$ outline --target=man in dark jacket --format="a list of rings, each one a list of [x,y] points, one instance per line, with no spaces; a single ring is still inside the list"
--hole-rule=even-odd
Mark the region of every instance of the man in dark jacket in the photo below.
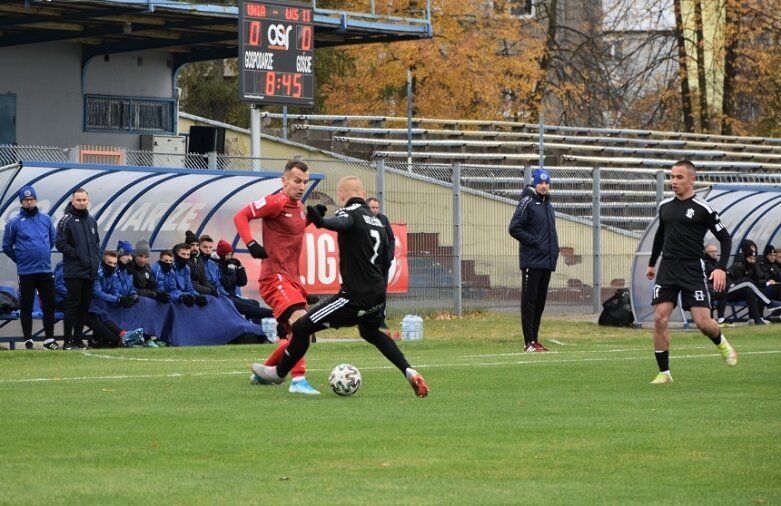
[[[394,233],[393,232],[391,224],[387,216],[380,212],[380,201],[375,197],[369,197],[366,201],[373,215],[377,217],[382,222],[388,237],[388,243],[387,256],[388,258],[387,265],[390,266],[395,256],[395,246],[396,242]]]
[[[748,279],[732,279],[729,270],[727,272],[727,286],[725,290],[716,293],[713,287],[713,282],[709,279],[708,283],[711,294],[711,300],[717,302],[717,321],[720,326],[726,325],[725,318],[726,306],[728,302],[742,301],[746,301],[749,316],[755,323],[760,324],[766,323],[763,319],[759,309],[758,298],[761,294],[756,286]],[[718,269],[719,259],[718,247],[714,242],[705,246],[705,255],[703,259],[705,263],[705,273],[707,277],[710,277],[714,270]]]
[[[64,215],[58,223],[55,241],[55,246],[63,255],[63,274],[67,290],[64,317],[63,349],[86,349],[85,345],[81,339],[85,318],[90,306],[94,282],[100,262],[100,241],[97,222],[88,212],[89,198],[87,191],[83,188],[77,188],[72,195],[71,202],[67,205]]]
[[[263,318],[273,318],[273,312],[268,308],[261,307],[259,301],[252,299],[248,299],[241,296],[240,288],[247,285],[248,280],[245,269],[239,260],[233,257],[233,248],[226,240],[220,240],[217,245],[216,251],[219,258],[218,264],[220,275],[220,284],[227,292],[227,296],[234,304],[237,310],[244,316],[255,323],[260,324]]]
[[[190,269],[192,286],[199,294],[219,296],[218,290],[210,283],[206,269],[206,263],[207,259],[201,254],[200,247],[200,242],[204,237],[208,238],[210,236],[202,236],[200,240],[193,232],[188,230],[185,237],[185,242],[189,245],[191,250],[188,265]]]
[[[754,279],[761,290],[771,299],[781,300],[781,268],[776,262],[777,254],[776,250],[772,244],[767,244],[764,249],[762,257],[757,260],[754,270]]]
[[[532,186],[526,186],[509,225],[509,234],[519,242],[519,262],[522,273],[521,314],[521,321],[526,353],[550,351],[538,342],[539,327],[546,302],[548,288],[552,272],[555,270],[559,253],[558,239],[555,222],[555,212],[550,203],[549,191],[551,182],[549,173],[543,169],[538,169],[533,172]]]
[[[20,212],[6,224],[3,240],[3,252],[16,264],[19,284],[20,322],[27,350],[35,347],[32,338],[32,313],[36,289],[40,297],[43,316],[43,325],[45,336],[44,347],[53,350],[59,349],[54,337],[54,319],[55,289],[51,266],[51,249],[54,245],[55,230],[50,216],[38,210],[36,192],[32,186],[23,186],[18,193],[21,205]]]
[[[149,259],[151,252],[148,241],[142,239],[137,242],[133,251],[133,260],[126,265],[127,272],[132,276],[135,289],[139,296],[152,298],[161,303],[166,303],[170,302],[170,298],[169,294],[159,288],[156,280],[156,276],[149,264]]]

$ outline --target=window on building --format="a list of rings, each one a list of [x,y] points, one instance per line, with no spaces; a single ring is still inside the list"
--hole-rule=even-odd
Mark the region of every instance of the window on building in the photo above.
[[[175,99],[163,99],[93,95],[86,95],[84,108],[85,130],[90,131],[107,131],[131,133],[174,133]]]

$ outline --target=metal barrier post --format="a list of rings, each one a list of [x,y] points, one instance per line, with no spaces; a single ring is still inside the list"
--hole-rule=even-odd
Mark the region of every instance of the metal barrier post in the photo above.
[[[664,184],[665,180],[664,179],[665,175],[664,171],[660,171],[656,172],[656,207],[658,208],[662,201],[664,197]]]
[[[593,167],[592,199],[593,213],[592,236],[593,266],[592,310],[595,314],[600,312],[601,304],[601,280],[602,276],[601,267],[601,183],[601,175],[599,167]]]
[[[461,273],[462,265],[462,256],[461,233],[462,229],[461,208],[461,162],[455,161],[452,166],[453,200],[453,278],[454,300],[454,315],[461,317],[463,312],[462,288],[462,277]]]

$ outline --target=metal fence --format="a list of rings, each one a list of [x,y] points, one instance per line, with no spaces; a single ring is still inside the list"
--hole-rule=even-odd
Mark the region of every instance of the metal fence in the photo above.
[[[520,299],[520,279],[517,243],[506,230],[525,183],[530,181],[533,165],[493,166],[466,161],[425,163],[381,158],[371,162],[324,159],[307,160],[313,171],[327,176],[310,197],[313,203],[325,203],[332,212],[338,205],[335,186],[344,175],[361,176],[369,194],[378,196],[391,222],[407,225],[409,292],[389,296],[389,315],[394,316],[411,312],[426,314],[442,312],[459,314],[472,311],[517,310]],[[565,166],[546,168],[552,176],[551,199],[556,210],[561,255],[550,285],[547,312],[592,314],[601,311],[601,303],[618,288],[629,287],[632,262],[642,235],[655,216],[660,200],[670,196],[668,168],[634,168]],[[121,150],[124,165],[252,170],[253,164],[265,171],[281,171],[286,160],[240,158],[214,154],[210,156],[151,153],[147,151]],[[30,146],[0,146],[0,166],[23,160],[54,162],[77,162],[83,159],[72,150]],[[705,170],[698,172],[698,188],[715,183],[781,184],[781,174]],[[208,231],[215,235],[227,235],[233,231]]]

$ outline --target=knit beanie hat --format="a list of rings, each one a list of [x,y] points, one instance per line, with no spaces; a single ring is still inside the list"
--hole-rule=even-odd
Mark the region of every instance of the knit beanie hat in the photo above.
[[[37,200],[37,195],[35,189],[29,185],[25,185],[19,190],[18,195],[20,202],[27,198],[32,198]]]
[[[185,235],[185,240],[184,242],[189,245],[193,243],[199,243],[199,239],[192,231],[188,230]]]
[[[532,186],[536,186],[544,181],[551,185],[551,179],[549,174],[546,170],[542,169],[535,169],[532,174],[533,178]]]
[[[226,241],[221,239],[217,244],[216,251],[219,257],[223,257],[228,254],[233,252],[233,249],[230,244]]]
[[[144,239],[140,239],[136,244],[134,250],[134,254],[137,256],[147,256],[147,257],[151,255],[151,250],[148,241]]]
[[[119,240],[117,247],[117,255],[120,256],[129,255],[133,254],[133,248],[131,243],[127,241],[123,241]]]
[[[776,251],[773,245],[769,244],[767,244],[764,249],[763,255],[766,256],[772,253],[776,253]]]

